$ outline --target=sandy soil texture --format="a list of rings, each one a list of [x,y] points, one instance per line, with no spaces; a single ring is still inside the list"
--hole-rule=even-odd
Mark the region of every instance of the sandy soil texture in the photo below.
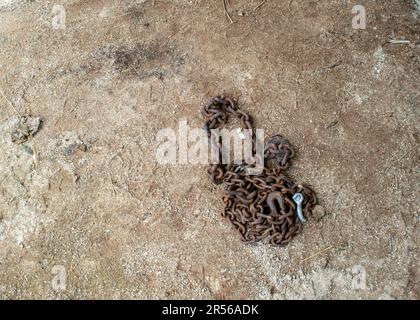
[[[307,299],[419,299],[419,120],[420,70],[419,65],[420,1],[293,0],[289,1],[229,0],[227,10],[234,24],[225,15],[222,1],[187,0],[87,1],[0,0],[0,297],[6,299],[39,298],[58,299],[110,298]],[[179,120],[187,120],[190,127],[202,127],[201,106],[211,97],[222,92],[238,98],[242,108],[255,117],[257,126],[269,134],[280,133],[289,139],[299,152],[289,173],[297,180],[312,185],[321,199],[315,215],[291,244],[282,249],[261,243],[243,244],[227,222],[221,218],[223,189],[210,184],[203,165],[161,165],[156,161],[157,133],[164,128],[178,129]],[[366,7],[366,30],[352,28],[354,5]]]

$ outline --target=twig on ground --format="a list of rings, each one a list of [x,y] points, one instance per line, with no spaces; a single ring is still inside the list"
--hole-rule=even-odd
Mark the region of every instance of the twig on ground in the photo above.
[[[418,43],[409,41],[409,40],[394,39],[390,39],[392,40],[389,40],[389,43],[398,45],[400,44],[407,45],[411,48],[415,48],[418,47]]]
[[[410,152],[411,151],[406,151],[404,154],[397,159],[395,160],[391,160],[392,163],[386,168],[384,172],[387,173],[392,167],[396,165],[407,156]]]
[[[265,4],[267,0],[263,0],[260,4],[255,7],[254,10],[255,12],[257,10]]]
[[[231,17],[227,9],[227,1],[229,0],[223,0],[224,12],[228,19],[230,20],[231,24],[235,23],[234,22]]]
[[[407,227],[407,223],[403,213],[400,211],[399,210],[400,214],[400,215],[405,226],[406,229]]]
[[[38,167],[38,155],[36,146],[32,138],[30,142],[32,147],[33,153],[33,158],[35,166],[35,169],[39,168]]]
[[[408,40],[402,40],[393,39],[389,40],[390,43],[395,44],[408,44],[412,43]]]
[[[117,193],[115,188],[115,184],[110,173],[109,172],[109,177],[111,185],[113,189],[114,195]]]
[[[0,87],[0,92],[3,97],[9,105],[14,111],[18,116],[22,116],[21,115],[17,110],[12,103],[6,96],[1,88]]]
[[[335,246],[332,245],[316,253],[311,255],[312,256],[307,257],[300,261],[303,262],[305,261],[313,258],[331,249]]]

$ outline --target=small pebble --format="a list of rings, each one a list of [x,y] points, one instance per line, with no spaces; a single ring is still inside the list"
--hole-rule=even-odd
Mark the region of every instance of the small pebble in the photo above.
[[[31,117],[26,115],[20,117],[18,121],[14,126],[13,130],[11,133],[11,138],[12,142],[17,144],[21,144],[27,141],[30,136],[34,136],[39,130],[41,125],[41,117]]]
[[[319,221],[325,214],[325,208],[320,205],[316,205],[312,211],[312,215],[315,219]]]
[[[33,155],[33,151],[32,148],[26,145],[23,145],[23,149],[30,155]]]

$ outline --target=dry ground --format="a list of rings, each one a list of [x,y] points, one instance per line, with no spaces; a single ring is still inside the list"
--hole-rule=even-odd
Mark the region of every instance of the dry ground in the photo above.
[[[370,1],[365,0],[283,1],[270,0],[254,11],[260,0],[229,0],[232,25],[224,14],[222,1],[189,0],[58,1],[66,10],[66,29],[52,29],[53,1],[0,0],[0,87],[5,96],[0,98],[0,298],[257,298],[268,299],[305,298],[418,299],[419,181],[419,38],[420,2],[406,0]],[[326,214],[311,221],[286,249],[261,244],[244,245],[220,215],[222,188],[211,186],[202,166],[162,166],[155,161],[156,135],[161,128],[177,128],[179,120],[186,119],[191,127],[201,127],[199,109],[209,97],[223,92],[240,98],[241,107],[251,113],[268,134],[280,133],[289,138],[299,151],[290,174],[298,180],[313,185]],[[21,114],[43,119],[37,135],[22,144],[12,142],[12,132]],[[367,30],[353,30],[351,8],[362,3],[367,9]],[[54,286],[56,266],[64,266],[66,290]],[[411,43],[392,44],[389,39],[407,40]]]

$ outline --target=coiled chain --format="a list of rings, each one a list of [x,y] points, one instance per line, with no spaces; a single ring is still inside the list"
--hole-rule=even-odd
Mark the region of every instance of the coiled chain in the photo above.
[[[295,153],[289,141],[280,135],[274,135],[268,139],[264,146],[264,166],[260,174],[252,175],[246,173],[244,169],[249,168],[250,164],[222,164],[222,160],[209,166],[207,170],[209,177],[214,184],[225,184],[225,193],[223,200],[225,207],[222,216],[227,219],[240,234],[243,241],[248,242],[258,241],[267,238],[270,244],[283,246],[288,244],[294,236],[302,230],[302,224],[297,215],[297,206],[292,197],[297,193],[303,194],[302,210],[304,215],[307,219],[311,214],[312,209],[317,202],[315,193],[310,187],[298,184],[293,181],[285,174]],[[204,107],[202,111],[205,120],[204,129],[207,133],[212,147],[217,149],[220,154],[222,153],[222,142],[212,139],[211,130],[222,128],[227,122],[230,115],[237,117],[241,121],[242,128],[253,130],[252,119],[248,114],[238,108],[237,100],[221,96],[217,96],[210,100]],[[255,134],[253,134],[252,146],[255,153]]]

